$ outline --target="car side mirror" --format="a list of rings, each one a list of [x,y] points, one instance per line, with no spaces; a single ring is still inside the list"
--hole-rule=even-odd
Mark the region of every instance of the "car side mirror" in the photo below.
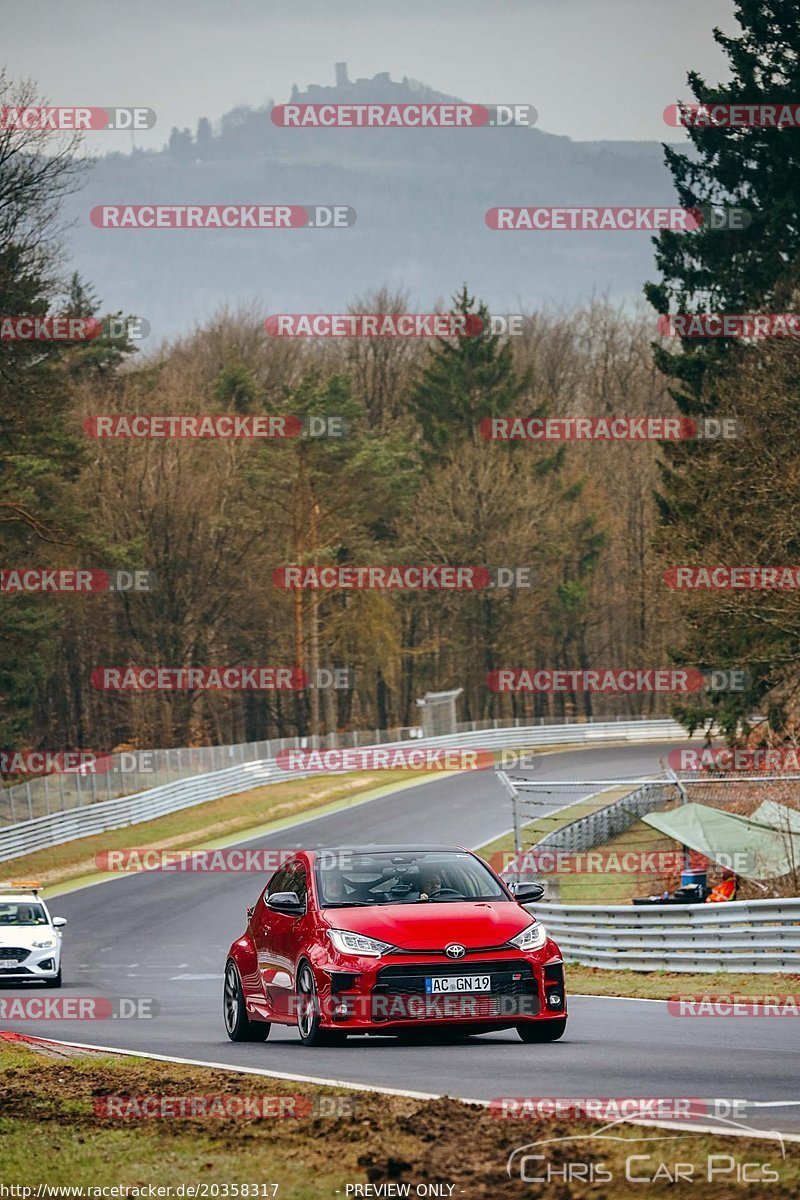
[[[54,928],[61,928],[67,925],[67,919],[63,917],[54,917],[52,920],[52,924]]]
[[[292,915],[299,915],[305,913],[305,904],[301,902],[296,892],[289,891],[287,892],[277,892],[267,899],[267,907],[276,912]]]
[[[511,883],[510,889],[518,903],[523,904],[533,903],[542,899],[546,890],[543,885],[535,883]]]

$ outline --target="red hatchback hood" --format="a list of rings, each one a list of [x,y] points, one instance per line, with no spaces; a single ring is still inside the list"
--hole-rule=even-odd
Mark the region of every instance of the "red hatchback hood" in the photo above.
[[[442,950],[449,942],[459,942],[469,949],[500,946],[531,924],[532,917],[513,902],[433,902],[378,905],[360,908],[326,908],[322,914],[330,926],[376,938],[406,950]]]

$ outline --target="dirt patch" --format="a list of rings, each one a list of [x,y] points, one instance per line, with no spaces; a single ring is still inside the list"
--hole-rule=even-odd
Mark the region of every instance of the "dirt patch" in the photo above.
[[[547,1197],[556,1200],[603,1200],[641,1194],[641,1186],[625,1183],[625,1153],[651,1154],[654,1160],[694,1162],[701,1171],[709,1153],[733,1154],[737,1162],[771,1162],[780,1179],[776,1192],[748,1187],[748,1196],[773,1194],[800,1199],[800,1146],[787,1143],[785,1160],[774,1143],[684,1133],[678,1141],[663,1143],[664,1130],[649,1132],[636,1125],[613,1129],[616,1136],[636,1139],[630,1143],[592,1140],[597,1124],[567,1120],[501,1120],[486,1108],[445,1098],[428,1101],[334,1088],[316,1088],[281,1080],[14,1041],[0,1041],[0,1134],[3,1140],[3,1177],[8,1183],[80,1185],[139,1182],[178,1183],[270,1179],[278,1185],[277,1200],[341,1200],[381,1194],[352,1188],[390,1183],[409,1187],[409,1196],[424,1195],[416,1188],[436,1184],[452,1188],[437,1194],[451,1199]],[[303,1096],[312,1115],[293,1119],[245,1117],[122,1120],[101,1114],[102,1105],[110,1096],[237,1097],[243,1094],[265,1098]],[[733,1193],[722,1178],[710,1183],[700,1175],[692,1184],[652,1183],[645,1189],[651,1200],[667,1196],[709,1200]],[[544,1158],[528,1161],[528,1173],[549,1171],[552,1182],[536,1184],[508,1176],[507,1159],[516,1148],[541,1139],[551,1139],[533,1150]],[[612,1172],[611,1184],[574,1177],[575,1163]],[[316,1115],[324,1096],[331,1115]]]

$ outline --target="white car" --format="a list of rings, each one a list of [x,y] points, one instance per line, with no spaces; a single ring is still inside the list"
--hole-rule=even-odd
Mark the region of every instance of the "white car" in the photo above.
[[[68,923],[64,917],[51,917],[45,904],[39,895],[39,884],[12,884],[9,889],[0,891],[0,981],[40,981],[55,987],[61,987],[62,928]]]

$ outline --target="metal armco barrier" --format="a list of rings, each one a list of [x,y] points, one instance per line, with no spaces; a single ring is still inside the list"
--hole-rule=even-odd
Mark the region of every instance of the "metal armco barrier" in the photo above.
[[[196,775],[131,795],[94,803],[16,823],[0,829],[0,861],[12,859],[46,847],[139,823],[195,805],[269,784],[305,777],[308,773],[281,770],[274,759],[262,759],[208,774]],[[406,740],[390,744],[409,748],[436,747],[508,749],[564,744],[581,745],[607,741],[643,741],[668,738],[686,738],[686,731],[674,720],[639,720],[595,723],[513,727],[467,731],[434,738]],[[377,740],[375,746],[388,744]]]
[[[561,851],[570,854],[582,853],[606,842],[624,832],[643,815],[663,806],[677,795],[675,784],[665,776],[633,790],[604,807],[582,817],[547,834],[536,843],[537,851],[544,848]],[[624,786],[626,781],[620,780],[620,786]]]
[[[565,962],[594,967],[644,971],[665,970],[673,972],[800,972],[800,898],[736,901],[714,904],[637,906],[567,905],[544,902],[526,907],[543,921],[547,930],[560,946]]]
[[[100,756],[103,769],[55,773],[33,776],[18,784],[0,788],[0,827],[135,794],[164,785],[242,765],[272,760],[281,750],[313,747],[320,749],[362,749],[377,745],[396,744],[423,738],[422,728],[402,726],[383,730],[335,731],[317,738],[285,737],[238,744],[122,751]],[[547,716],[534,719],[492,720],[464,723],[456,726],[456,737],[462,733],[472,736],[518,728],[563,728],[565,723]],[[637,719],[602,715],[597,718],[599,723],[630,722]],[[583,723],[570,719],[570,729]]]

